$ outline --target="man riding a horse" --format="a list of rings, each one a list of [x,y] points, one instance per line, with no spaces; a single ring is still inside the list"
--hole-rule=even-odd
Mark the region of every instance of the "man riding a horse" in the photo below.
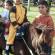
[[[53,39],[52,37],[53,35],[51,33],[53,32],[54,29],[54,24],[51,16],[49,15],[49,6],[48,3],[46,1],[41,1],[38,3],[39,11],[41,13],[41,15],[33,21],[33,24],[37,31],[38,34],[40,33],[40,36],[38,37],[39,38],[39,42],[41,43],[42,41],[43,43],[41,45],[42,46],[42,50],[44,50],[45,53],[47,53],[47,55],[51,55],[52,39]],[[35,49],[35,45],[36,43],[34,43],[34,42],[36,42],[36,38],[34,38],[35,39],[34,42],[32,44]],[[41,38],[43,39],[44,38],[44,40],[41,40]],[[39,37],[40,37],[40,38]],[[37,40],[38,41],[38,40]],[[44,41],[44,42],[43,42]]]
[[[9,54],[9,45],[14,45],[14,48],[15,50],[14,50],[14,55],[26,55],[26,47],[25,47],[25,44],[23,43],[22,38],[20,38],[19,36],[17,36],[16,32],[18,32],[18,34],[25,31],[27,25],[26,25],[28,23],[27,16],[26,17],[27,9],[22,5],[21,0],[15,0],[15,6],[12,7],[12,9],[10,10],[10,27],[9,27],[9,34],[7,39],[7,42],[6,43],[7,43],[7,54]],[[27,22],[27,23],[26,22]],[[25,24],[26,23],[26,24]]]

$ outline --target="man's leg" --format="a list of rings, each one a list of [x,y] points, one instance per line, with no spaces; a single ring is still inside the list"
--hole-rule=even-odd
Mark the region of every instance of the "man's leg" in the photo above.
[[[6,45],[6,52],[5,50],[6,55],[9,55],[9,53],[13,53],[12,50],[13,45]]]
[[[2,47],[0,45],[0,55],[2,55]]]
[[[6,45],[5,52],[6,55],[9,55],[9,45]]]

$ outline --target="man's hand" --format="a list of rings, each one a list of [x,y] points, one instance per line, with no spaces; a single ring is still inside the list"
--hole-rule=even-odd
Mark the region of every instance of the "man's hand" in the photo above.
[[[15,29],[19,28],[18,29],[21,27],[18,25],[17,26],[16,24]]]
[[[46,25],[39,23],[38,24],[38,25],[34,28],[39,29],[43,31],[45,31],[47,27]]]
[[[29,24],[29,22],[25,22],[25,24],[24,22],[22,26],[25,26]]]

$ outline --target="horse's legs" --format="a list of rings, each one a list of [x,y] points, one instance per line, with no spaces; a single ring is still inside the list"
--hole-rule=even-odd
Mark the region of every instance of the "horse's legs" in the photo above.
[[[2,49],[0,49],[0,55],[2,55]]]
[[[0,46],[0,55],[2,55],[2,46]]]
[[[26,47],[23,41],[21,40],[15,40],[14,45],[14,55],[29,55],[29,53],[27,53]]]

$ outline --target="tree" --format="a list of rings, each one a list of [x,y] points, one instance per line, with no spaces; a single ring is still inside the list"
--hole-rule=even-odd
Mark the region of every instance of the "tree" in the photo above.
[[[30,0],[28,0],[28,10],[30,10]]]
[[[51,4],[52,0],[47,0],[49,7],[51,7]]]
[[[4,1],[6,0],[0,0],[1,1],[5,2]]]

